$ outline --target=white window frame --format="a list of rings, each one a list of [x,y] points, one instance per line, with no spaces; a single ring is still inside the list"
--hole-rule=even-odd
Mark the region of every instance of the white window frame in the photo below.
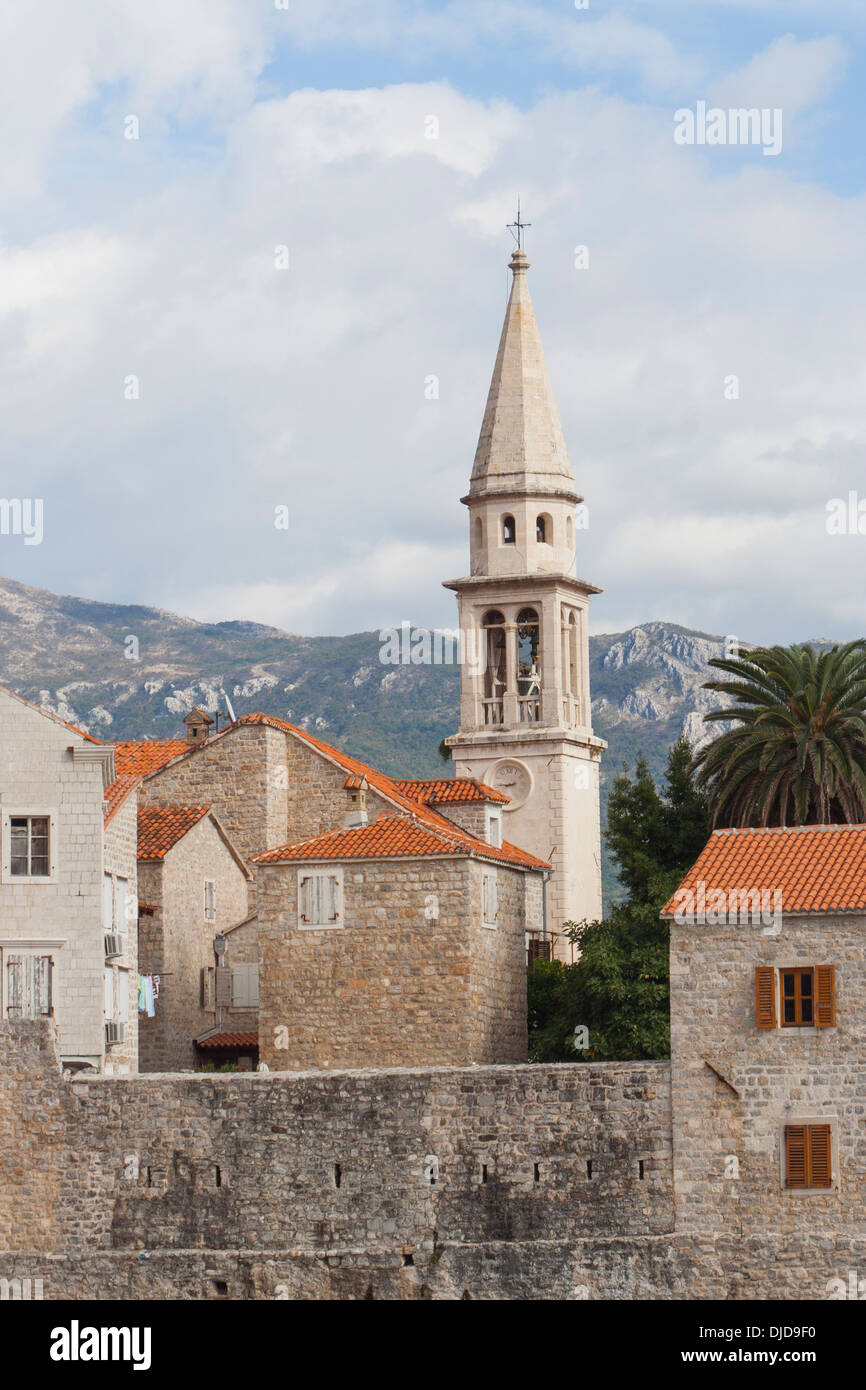
[[[56,808],[11,805],[3,809],[2,818],[2,865],[0,865],[0,881],[5,885],[24,885],[49,884],[57,882],[57,852],[58,848]],[[49,875],[13,875],[11,871],[11,819],[34,817],[47,818],[49,823]]]
[[[215,923],[217,919],[216,904],[216,881],[210,877],[203,879],[203,907],[204,921],[207,923]]]
[[[30,1020],[54,1016],[55,984],[55,962],[51,952],[32,947],[14,947],[4,942],[0,950],[0,1016],[5,1021]],[[48,984],[48,1012],[33,1012],[34,994],[33,961],[47,962]],[[11,995],[9,965],[20,961],[26,962],[23,983],[24,1004],[21,1012],[8,1013]]]
[[[344,925],[343,869],[338,867],[315,869],[299,869],[297,881],[297,903],[298,925],[301,930],[320,930],[341,929]],[[330,916],[325,920],[318,920],[324,917],[326,893],[320,885],[329,880],[334,880],[334,898],[335,916]],[[305,882],[314,885],[309,891],[313,896],[312,904],[307,902],[307,916],[305,912]]]
[[[498,925],[498,882],[497,871],[491,868],[483,871],[482,878],[482,914],[483,924],[487,929],[496,930]]]
[[[493,847],[501,847],[502,841],[503,822],[501,809],[488,806],[486,808],[486,828],[485,838]]]

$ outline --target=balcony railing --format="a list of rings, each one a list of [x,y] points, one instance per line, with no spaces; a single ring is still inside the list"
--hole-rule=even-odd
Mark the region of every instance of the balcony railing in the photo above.
[[[540,696],[530,696],[518,697],[518,715],[520,723],[537,723],[540,719]]]
[[[485,726],[498,726],[503,724],[504,720],[503,702],[502,698],[483,699],[484,719]]]

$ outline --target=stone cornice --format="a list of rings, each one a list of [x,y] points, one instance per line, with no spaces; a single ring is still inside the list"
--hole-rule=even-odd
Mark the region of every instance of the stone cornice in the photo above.
[[[537,572],[535,573],[491,576],[487,575],[469,576],[442,582],[445,588],[456,591],[487,586],[499,588],[558,585],[586,595],[603,593],[603,589],[578,578],[558,572]]]

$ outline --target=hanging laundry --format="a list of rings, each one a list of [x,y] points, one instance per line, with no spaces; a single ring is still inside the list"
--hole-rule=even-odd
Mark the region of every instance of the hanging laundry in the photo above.
[[[153,990],[154,1002],[158,999],[159,995],[160,981],[160,976],[156,974],[152,976],[153,982]]]
[[[146,1004],[145,983],[144,978],[140,974],[138,977],[138,1010],[143,1012],[146,1008]]]
[[[154,992],[153,977],[149,975],[144,978],[144,987],[147,1017],[154,1017],[155,1013],[154,1002],[155,997]]]

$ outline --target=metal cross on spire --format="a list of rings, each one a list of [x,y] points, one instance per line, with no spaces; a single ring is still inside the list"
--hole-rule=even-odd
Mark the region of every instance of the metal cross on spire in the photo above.
[[[521,222],[520,211],[520,199],[518,194],[517,205],[517,213],[516,220],[512,223],[507,225],[509,230],[516,228],[516,232],[517,250],[523,249],[522,234],[525,229],[533,224]]]

